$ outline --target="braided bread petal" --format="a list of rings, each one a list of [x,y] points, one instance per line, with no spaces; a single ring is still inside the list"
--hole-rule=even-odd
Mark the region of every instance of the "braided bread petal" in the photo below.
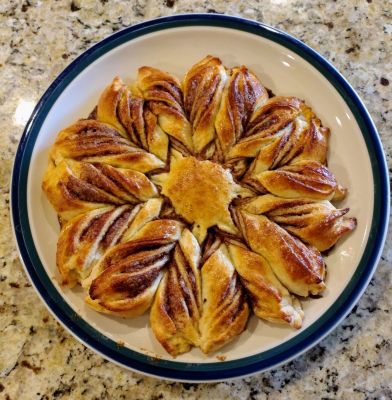
[[[318,202],[307,199],[287,199],[281,198],[271,195],[266,195],[253,198],[241,208],[253,214],[263,214],[303,241],[315,247],[320,251],[324,251],[330,248],[344,235],[352,230],[356,227],[356,219],[343,217],[349,210],[348,208],[340,209],[336,209],[330,202],[326,201]]]
[[[130,169],[145,173],[165,166],[164,162],[152,154],[133,146],[130,141],[121,136],[119,132],[109,125],[95,120],[81,120],[63,130],[59,133],[55,143],[52,148],[50,154],[50,158],[55,165],[59,164],[63,159],[71,158],[76,160],[94,163],[103,163],[117,167]]]
[[[92,274],[93,279],[85,302],[98,311],[124,317],[133,317],[143,314],[150,306],[162,276],[162,270],[170,259],[170,255],[181,235],[182,226],[179,222],[171,220],[157,220],[145,224],[141,230],[133,236],[132,240],[117,245],[108,250],[100,261],[94,268]]]
[[[148,222],[158,217],[162,201],[161,199],[151,199],[145,203],[134,206],[125,205],[116,208],[111,206],[96,209],[78,216],[72,219],[62,227],[57,246],[57,251],[56,262],[62,278],[62,283],[72,287],[77,283],[82,283],[83,286],[88,286],[91,282],[90,274],[92,269],[95,264],[103,255],[105,251],[121,241],[126,241],[144,226]]]
[[[324,278],[325,276],[325,265],[322,257],[317,249],[304,245],[301,241],[291,235],[278,225],[262,215],[253,215],[241,210],[239,213],[239,220],[242,231],[249,246],[253,251],[261,255],[267,260],[275,274],[282,284],[288,288],[290,292],[305,297],[311,294],[316,295],[322,292],[325,288]]]
[[[196,153],[201,153],[204,148],[215,139],[215,120],[219,107],[223,90],[227,77],[227,73],[220,59],[216,57],[208,56],[193,66],[186,74],[183,80],[184,103],[186,112],[193,129],[193,139],[194,149]]]
[[[230,72],[230,77],[227,81],[223,92],[220,107],[215,121],[215,125],[219,146],[223,156],[227,155],[228,151],[242,138],[250,118],[254,110],[264,104],[268,98],[268,93],[253,73],[244,66],[233,68]]]
[[[301,327],[304,314],[298,299],[290,295],[287,289],[279,282],[265,258],[247,249],[243,245],[230,244],[228,247],[231,258],[244,286],[248,291],[252,305],[253,310],[258,317],[272,322],[288,324],[293,327],[298,329]]]
[[[140,67],[138,73],[137,81],[135,86],[137,91],[140,91],[141,95],[147,103],[153,114],[157,115],[159,124],[162,130],[182,144],[188,152],[193,150],[191,131],[191,127],[185,115],[183,104],[182,93],[180,84],[176,78],[169,74],[151,67]]]
[[[132,208],[126,205],[117,208],[111,207],[106,207],[95,210],[76,217],[71,220],[62,228],[57,245],[57,266],[60,272],[62,279],[62,283],[72,287],[82,280],[87,278],[95,262],[101,257],[105,250],[117,242],[123,232],[131,217]]]
[[[262,193],[271,193],[277,196],[287,198],[308,198],[314,200],[328,200],[340,198],[345,195],[345,190],[337,182],[335,177],[329,169],[323,165],[315,161],[300,161],[294,164],[287,165],[278,169],[269,171],[262,172],[249,179],[243,180]]]
[[[168,352],[174,356],[189,351],[193,345],[198,345],[199,339],[198,325],[201,312],[201,287],[199,267],[200,255],[200,249],[196,238],[191,234],[189,230],[185,229],[175,249],[173,258],[160,284],[151,309],[150,319],[152,328],[157,339]]]
[[[107,165],[98,163],[94,164],[69,160],[62,160],[57,166],[51,165],[46,172],[42,186],[49,200],[54,207],[61,218],[65,221],[81,213],[112,204],[117,205],[128,203],[133,204],[141,202],[158,195],[156,187],[144,174],[132,170],[117,168]]]
[[[116,77],[110,85],[103,92],[99,100],[97,108],[97,119],[112,125],[125,137],[130,139],[135,145],[144,149],[158,156],[161,160],[166,161],[168,150],[168,137],[159,126],[157,122],[157,118],[144,103],[143,98],[133,95],[119,77]]]
[[[129,96],[129,92],[119,77],[115,77],[112,82],[102,93],[98,101],[96,115],[98,120],[111,125],[123,136],[126,138],[130,138],[132,131],[132,124],[125,126],[119,118],[120,103],[124,103],[124,99],[128,100]],[[129,130],[125,128],[131,128]]]
[[[244,330],[249,316],[249,308],[243,287],[240,282],[239,277],[230,259],[226,246],[223,243],[208,259],[203,266],[201,271],[202,277],[202,287],[203,303],[202,316],[200,320],[200,348],[205,353],[209,353],[217,350],[232,340]]]

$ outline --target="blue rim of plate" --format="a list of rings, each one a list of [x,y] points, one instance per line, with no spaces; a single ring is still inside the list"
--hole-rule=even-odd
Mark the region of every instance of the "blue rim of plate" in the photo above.
[[[222,380],[248,375],[275,367],[292,359],[315,345],[333,329],[351,310],[367,286],[376,268],[386,236],[389,213],[389,188],[388,171],[382,146],[376,129],[364,105],[354,90],[341,74],[324,58],[305,44],[286,33],[258,22],[237,17],[213,14],[189,14],[161,18],[145,22],[129,27],[106,38],[86,51],[69,65],[53,82],[39,101],[26,126],[17,151],[12,175],[11,194],[11,210],[14,232],[23,264],[34,286],[50,310],[65,327],[82,342],[108,359],[127,368],[150,375],[173,380],[202,382]],[[292,339],[269,350],[237,360],[206,363],[186,363],[159,359],[122,347],[95,329],[75,313],[59,293],[46,273],[35,248],[29,224],[27,205],[27,183],[30,161],[37,136],[48,113],[55,101],[71,81],[91,63],[107,52],[124,43],[146,34],[166,29],[191,26],[221,27],[234,29],[254,34],[282,45],[294,52],[314,66],[335,88],[350,108],[360,128],[366,144],[371,162],[374,184],[374,212],[368,241],[355,273],[345,289],[339,297],[319,319]]]

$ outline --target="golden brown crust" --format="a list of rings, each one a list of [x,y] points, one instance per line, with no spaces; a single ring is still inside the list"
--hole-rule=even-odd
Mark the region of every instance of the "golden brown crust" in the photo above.
[[[306,297],[310,294],[316,295],[322,292],[325,288],[324,278],[325,276],[325,265],[322,257],[317,249],[305,246],[301,241],[292,236],[273,222],[264,216],[250,214],[244,211],[239,211],[239,219],[242,231],[249,246],[252,250],[261,255],[268,261],[273,271],[282,284],[288,288],[291,293]]]
[[[215,120],[215,125],[219,146],[224,158],[227,155],[229,150],[243,137],[250,118],[255,109],[263,105],[268,100],[268,93],[253,73],[244,66],[233,68],[230,72],[230,77],[226,82],[219,110]]]
[[[198,327],[201,311],[201,287],[199,267],[200,255],[200,249],[196,238],[191,234],[189,230],[185,229],[175,249],[174,254],[167,271],[159,286],[151,311],[150,318],[151,326],[156,337],[165,349],[173,356],[189,351],[192,346],[197,346],[199,342],[199,334]]]
[[[136,171],[112,167],[112,166],[98,163],[94,164],[85,162],[74,161],[69,159],[63,160],[56,166],[52,164],[47,170],[45,174],[42,186],[49,200],[63,220],[66,221],[75,216],[93,209],[102,207],[106,205],[119,205],[128,203],[133,204],[141,202],[158,195],[155,185],[143,174]]]
[[[167,134],[163,130],[158,123],[158,118],[147,108],[146,108],[143,115],[144,116],[145,128],[146,139],[147,143],[146,148],[153,154],[154,154],[162,160],[166,162],[168,158],[169,139]]]
[[[287,97],[277,96],[270,99],[254,111],[247,126],[244,136],[229,152],[228,158],[251,157],[257,157],[252,170],[256,173],[268,169],[275,168],[288,163],[298,157],[325,163],[329,134],[329,130],[321,126],[320,120],[316,118],[312,110],[301,100],[295,97]]]
[[[257,176],[266,171],[276,169],[291,164],[302,162],[316,162],[324,165],[326,161],[329,138],[330,134],[329,129],[322,127],[320,121],[303,101],[294,97],[283,97],[277,96],[269,100],[254,112],[247,126],[245,137],[236,144],[230,151],[228,157],[234,161],[244,158],[254,158],[247,170],[244,179],[245,183],[254,185],[258,181]]]
[[[218,164],[207,161],[200,161],[193,157],[187,157],[174,160],[171,164],[170,173],[164,175],[160,177],[155,177],[155,181],[162,186],[161,193],[168,197],[171,201],[177,214],[181,215],[187,222],[194,223],[193,231],[200,244],[205,239],[208,227],[217,226],[227,232],[235,234],[237,230],[232,221],[229,209],[229,205],[233,198],[237,197],[241,189],[233,180],[229,172],[225,170]]]
[[[318,202],[307,199],[287,199],[281,198],[271,195],[265,195],[254,198],[241,208],[253,214],[263,214],[289,232],[300,238],[303,241],[315,247],[320,251],[324,251],[330,248],[344,235],[353,230],[356,226],[356,219],[343,217],[349,212],[349,208],[337,209],[328,201]]]
[[[297,145],[296,151],[292,153],[293,158],[290,159],[290,163],[295,163],[299,161],[308,160],[316,161],[324,165],[327,163],[327,156],[330,133],[329,129],[321,125],[321,121],[317,117],[312,117],[307,128],[302,131],[302,134]]]
[[[270,99],[263,105],[255,110],[249,121],[244,137],[229,151],[228,158],[253,157],[257,156],[262,149],[262,157],[268,157],[270,161],[266,162],[267,169],[272,166],[278,153],[285,150],[284,154],[293,147],[291,142],[295,141],[296,137],[306,126],[307,121],[304,117],[300,118],[301,108],[304,104],[300,99],[293,97],[285,97],[277,96]]]
[[[50,153],[50,157],[56,164],[65,158],[82,159],[91,156],[96,156],[120,154],[125,154],[132,151],[133,147],[129,141],[121,136],[119,132],[110,125],[91,119],[80,120],[64,129],[58,133],[55,143],[51,149]]]
[[[232,262],[241,278],[241,282],[248,291],[253,310],[258,317],[271,322],[288,324],[297,329],[301,328],[304,315],[299,301],[294,296],[290,296],[289,292],[280,282],[276,277],[266,259],[242,246],[235,244],[229,244],[228,247]]]
[[[202,316],[200,320],[200,348],[205,353],[209,353],[217,350],[231,341],[245,329],[249,314],[249,308],[244,290],[241,284],[237,273],[230,259],[226,246],[223,243],[209,258],[202,267],[201,271],[202,277],[202,291],[203,303]]]
[[[48,167],[45,173],[42,187],[49,201],[52,205],[63,222],[65,222],[80,214],[85,213],[98,208],[105,207],[111,204],[124,204],[120,200],[103,192],[91,185],[82,181],[73,175],[66,161],[62,161],[55,167],[52,162]]]
[[[296,163],[288,165],[275,170],[262,172],[250,179],[244,180],[262,193],[271,193],[277,196],[287,198],[308,198],[314,200],[328,200],[333,199],[338,187],[335,177],[329,169],[323,165],[315,161],[300,161]]]
[[[144,100],[140,97],[133,95],[119,77],[115,77],[112,83],[103,92],[99,100],[97,108],[97,119],[111,125],[126,138],[129,138],[135,145],[144,149],[159,157],[161,160],[166,161],[168,150],[168,138],[157,123],[157,118],[144,103]]]
[[[149,199],[145,204],[138,204],[133,210],[134,215],[131,222],[128,226],[121,239],[122,242],[126,242],[130,240],[149,222],[158,218],[160,214],[162,206],[163,200],[160,198]]]
[[[164,162],[159,159],[154,155],[134,146],[110,125],[94,120],[81,120],[63,130],[58,135],[56,141],[50,152],[50,158],[56,166],[64,159],[73,158],[71,159],[93,163],[102,163],[117,167],[130,169],[144,173],[160,168],[164,167]]]
[[[96,115],[98,120],[111,125],[123,136],[128,139],[128,133],[124,126],[120,120],[118,111],[120,103],[122,102],[124,98],[128,97],[128,90],[119,77],[115,77],[112,82],[109,86],[105,88],[100,97],[98,102]]]
[[[179,141],[191,152],[193,148],[191,133],[191,127],[185,115],[183,104],[183,98],[180,84],[176,78],[169,74],[160,70],[150,67],[144,66],[139,69],[136,85],[137,89],[142,95],[151,110],[158,118],[159,124],[162,130]]]
[[[182,226],[177,221],[167,220],[160,220],[147,223],[130,241],[116,245],[108,251],[94,268],[92,273],[93,278],[86,301],[90,306],[101,312],[126,317],[135,317],[145,312],[150,306],[162,276],[162,269],[170,261],[170,254],[180,237]]]
[[[62,278],[62,283],[71,287],[88,277],[94,264],[97,262],[106,250],[116,244],[119,240],[133,217],[132,207],[125,205],[117,208],[111,207],[106,207],[95,210],[74,218],[62,227],[57,246],[56,262]]]
[[[201,153],[215,138],[215,119],[219,108],[223,90],[227,77],[227,73],[220,59],[216,57],[209,56],[192,66],[183,79],[184,104],[186,113],[192,126],[193,134],[193,142],[195,153]]]
[[[56,262],[61,275],[62,283],[71,287],[78,283],[82,284],[84,287],[88,287],[91,282],[90,274],[93,267],[100,259],[106,251],[119,242],[126,241],[144,226],[148,222],[158,217],[162,199],[151,199],[145,203],[134,206],[125,205],[118,207],[109,206],[90,211],[72,219],[62,227],[57,245]]]

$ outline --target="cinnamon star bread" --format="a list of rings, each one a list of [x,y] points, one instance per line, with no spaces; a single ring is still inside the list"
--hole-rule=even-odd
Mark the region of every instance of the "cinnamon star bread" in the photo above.
[[[193,65],[180,79],[156,67],[141,66],[134,82],[129,86],[118,76],[104,89],[90,115],[61,130],[49,152],[49,163],[43,178],[42,188],[57,213],[60,225],[56,261],[63,285],[84,287],[86,305],[99,312],[122,318],[138,317],[150,309],[150,326],[157,340],[170,355],[175,357],[196,347],[206,354],[217,351],[230,342],[235,346],[237,338],[245,330],[252,311],[262,321],[300,329],[306,317],[299,298],[322,294],[328,284],[323,254],[356,227],[356,219],[347,215],[349,208],[339,208],[336,203],[346,197],[347,192],[327,165],[330,131],[305,101],[293,96],[271,96],[254,72],[243,65],[227,68],[218,57],[209,55]]]

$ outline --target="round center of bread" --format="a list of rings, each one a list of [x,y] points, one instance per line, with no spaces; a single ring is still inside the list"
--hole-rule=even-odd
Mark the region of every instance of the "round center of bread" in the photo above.
[[[190,223],[194,223],[193,232],[200,242],[203,240],[209,227],[216,226],[227,231],[231,231],[235,228],[233,224],[229,210],[229,205],[238,192],[238,186],[234,181],[230,172],[214,162],[208,161],[200,161],[193,157],[187,157],[174,160],[171,164],[170,172],[162,187],[162,193],[170,199],[177,214],[181,216]]]

